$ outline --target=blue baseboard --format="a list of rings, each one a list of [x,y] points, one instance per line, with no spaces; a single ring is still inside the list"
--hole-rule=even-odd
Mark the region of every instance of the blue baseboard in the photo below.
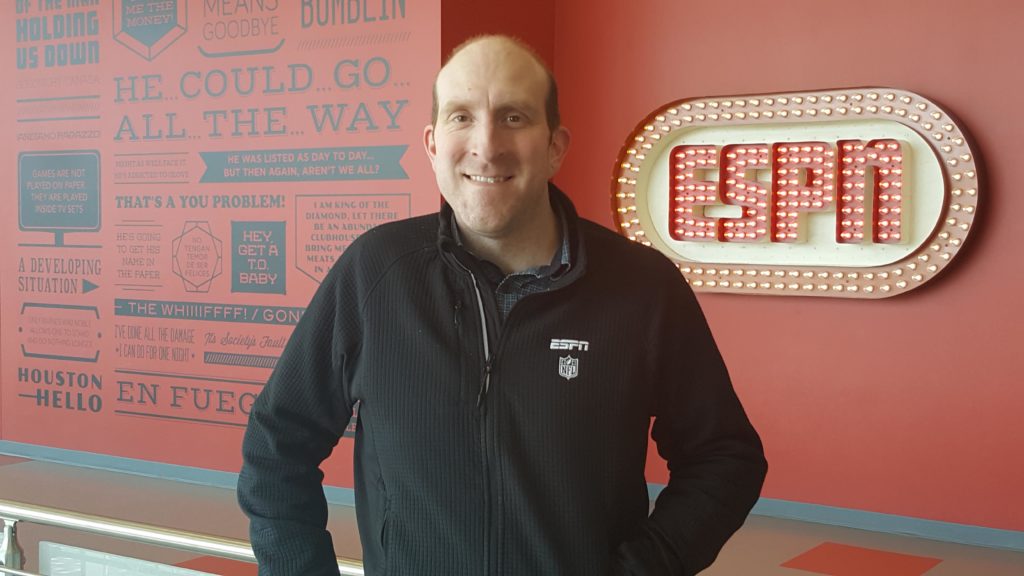
[[[825,524],[976,546],[1007,549],[1024,552],[1024,532],[998,529],[805,503],[766,498],[761,498],[755,506],[752,513],[757,515]],[[140,475],[229,489],[235,489],[238,475],[233,473],[127,458],[6,441],[0,441],[0,454],[30,459]],[[347,488],[325,487],[324,491],[328,502],[332,504],[354,506],[354,491]],[[660,484],[648,484],[649,497],[654,500],[665,486]]]
[[[981,547],[998,548],[1024,552],[1024,532],[984,527],[844,508],[761,497],[753,509],[752,514],[769,517],[802,521],[927,539]],[[650,497],[653,501],[665,486],[660,484],[650,484],[648,488]]]
[[[142,476],[235,490],[239,474],[212,470],[88,452],[62,449],[8,441],[0,441],[0,454],[25,458],[35,460],[138,475]],[[327,500],[331,504],[354,506],[355,502],[353,489],[325,486],[324,490]]]

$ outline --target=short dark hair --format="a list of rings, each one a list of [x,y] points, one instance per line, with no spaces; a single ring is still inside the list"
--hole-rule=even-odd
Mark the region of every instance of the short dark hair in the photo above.
[[[553,73],[532,47],[517,38],[503,35],[477,35],[465,41],[452,50],[443,63],[442,69],[460,52],[467,47],[480,41],[491,39],[499,39],[510,43],[527,53],[544,71],[548,82],[548,90],[545,100],[545,110],[547,125],[552,133],[561,125],[558,101],[558,87]],[[437,93],[437,77],[435,77],[432,92],[432,107],[431,124],[436,126],[439,109]]]

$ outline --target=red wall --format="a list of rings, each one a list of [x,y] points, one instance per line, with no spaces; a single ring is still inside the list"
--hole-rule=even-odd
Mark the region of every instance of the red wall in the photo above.
[[[514,36],[531,45],[549,65],[553,67],[555,38],[554,33],[556,7],[557,2],[550,0],[519,0],[515,2],[481,2],[477,0],[441,0],[442,61],[446,60],[452,49],[471,37],[483,34],[505,34]]]
[[[764,437],[772,468],[764,494],[768,497],[1024,531],[1024,454],[1017,419],[1024,405],[1019,348],[1024,339],[1024,313],[1015,298],[1024,277],[1013,220],[1024,199],[1011,185],[1011,167],[1019,161],[1014,146],[1023,126],[1014,107],[1024,83],[1016,65],[1024,46],[1018,27],[1023,11],[1014,0],[863,2],[854,4],[801,0],[772,3],[750,0],[719,3],[589,0],[529,0],[518,3],[442,1],[442,51],[446,52],[470,35],[488,32],[514,33],[534,45],[559,76],[564,119],[575,135],[569,158],[558,180],[576,200],[582,214],[610,226],[609,194],[612,165],[625,137],[645,115],[667,102],[688,97],[874,85],[904,88],[930,98],[955,113],[977,141],[975,149],[986,164],[983,211],[964,251],[943,275],[924,288],[894,299],[877,301],[700,295],[749,413]],[[665,481],[664,468],[654,466],[652,481]]]
[[[700,298],[746,407],[765,440],[770,466],[765,497],[1024,531],[1024,444],[1019,421],[1024,403],[1021,346],[1024,341],[1024,311],[1018,301],[1024,276],[1016,211],[1024,211],[1024,199],[1012,184],[1023,127],[1018,108],[1024,81],[1018,67],[1024,44],[1019,28],[1024,8],[1013,0],[972,2],[867,0],[851,3],[802,0],[707,2],[560,0],[555,17],[555,71],[560,83],[564,121],[574,132],[573,148],[557,181],[574,197],[582,214],[610,226],[609,191],[614,160],[627,135],[648,113],[669,102],[688,97],[749,94],[862,86],[889,86],[915,91],[949,109],[972,134],[984,165],[981,218],[956,262],[930,285],[899,297],[877,301],[702,294]],[[653,479],[666,478],[660,465]]]

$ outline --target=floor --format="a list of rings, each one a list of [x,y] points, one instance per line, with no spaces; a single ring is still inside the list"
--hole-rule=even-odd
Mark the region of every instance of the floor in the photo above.
[[[983,548],[753,515],[725,547],[718,559],[702,576],[1009,576],[1024,576],[1024,552]],[[234,538],[247,539],[245,519],[237,508],[232,490],[4,456],[0,454],[0,498]],[[35,554],[42,539],[228,576],[256,576],[254,565],[143,545],[44,526],[19,524],[19,540],[26,556],[26,570],[37,571]],[[337,505],[331,507],[329,525],[339,557],[359,558],[360,553],[353,508]]]

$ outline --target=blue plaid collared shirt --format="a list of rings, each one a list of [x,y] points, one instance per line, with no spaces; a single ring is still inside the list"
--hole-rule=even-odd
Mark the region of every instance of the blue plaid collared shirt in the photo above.
[[[559,205],[553,204],[560,224],[561,241],[549,264],[530,268],[505,275],[497,265],[479,258],[487,285],[493,290],[502,321],[506,319],[510,311],[519,300],[526,295],[544,292],[550,289],[551,283],[567,272],[571,266],[570,245],[565,214]],[[462,247],[462,243],[454,214],[452,214],[452,227],[455,241]]]

